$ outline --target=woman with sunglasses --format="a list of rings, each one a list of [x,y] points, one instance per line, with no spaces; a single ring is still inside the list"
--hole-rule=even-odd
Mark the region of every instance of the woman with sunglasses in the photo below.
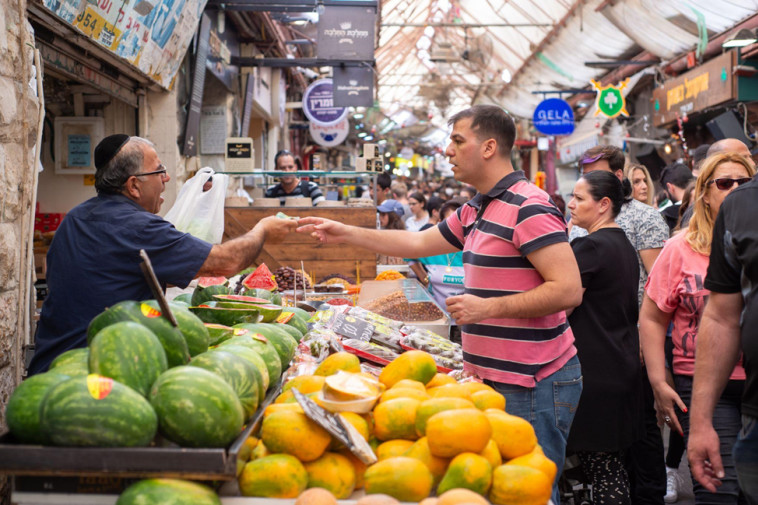
[[[640,339],[649,379],[654,391],[659,421],[682,434],[687,439],[689,431],[688,409],[691,399],[695,359],[695,345],[699,323],[709,291],[702,287],[708,265],[714,223],[721,204],[730,192],[738,186],[751,180],[756,171],[745,157],[736,153],[721,153],[710,157],[703,162],[695,187],[693,214],[688,227],[668,240],[649,275],[640,316]],[[745,378],[745,372],[740,362],[735,368],[714,412],[714,426],[721,440],[721,453],[726,474],[715,496],[694,481],[695,503],[739,503],[739,490],[731,452],[741,426],[741,396]],[[673,320],[673,367],[675,390],[666,382],[664,348],[666,329]]]

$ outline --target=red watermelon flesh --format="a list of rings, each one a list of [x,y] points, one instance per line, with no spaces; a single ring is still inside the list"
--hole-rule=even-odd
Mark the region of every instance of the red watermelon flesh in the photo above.
[[[248,303],[255,304],[271,304],[270,300],[260,298],[241,295],[213,295],[213,298],[217,300],[235,301]]]
[[[198,277],[198,285],[203,287],[207,287],[219,285],[227,285],[228,281],[226,277],[220,276],[216,277]]]
[[[258,268],[244,279],[243,284],[246,288],[251,289],[257,288],[264,289],[271,291],[279,289],[273,274],[263,262]]]

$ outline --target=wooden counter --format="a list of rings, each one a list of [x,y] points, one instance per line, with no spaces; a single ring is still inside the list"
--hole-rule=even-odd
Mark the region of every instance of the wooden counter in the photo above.
[[[313,274],[315,283],[328,274],[339,273],[356,278],[356,268],[360,268],[360,280],[375,279],[377,260],[375,253],[359,248],[343,244],[333,245],[322,245],[306,234],[291,233],[282,243],[274,244],[267,243],[253,264],[265,263],[272,272],[283,265],[298,269],[302,260],[307,274]],[[376,208],[351,207],[339,208],[280,208],[226,207],[225,212],[225,227],[223,240],[228,240],[243,234],[253,227],[260,219],[283,211],[289,215],[301,217],[310,216],[321,217],[353,225],[375,229],[376,223]]]

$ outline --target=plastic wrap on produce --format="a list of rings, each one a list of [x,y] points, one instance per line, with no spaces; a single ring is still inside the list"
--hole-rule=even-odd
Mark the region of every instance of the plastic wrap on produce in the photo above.
[[[408,325],[401,329],[406,335],[402,340],[402,344],[406,349],[410,348],[428,352],[433,358],[438,366],[453,370],[458,369],[462,369],[463,358],[461,346],[426,329],[421,329]]]
[[[303,337],[299,345],[299,354],[311,355],[317,362],[323,361],[334,349],[341,350],[342,348],[339,335],[327,328],[314,328]]]
[[[390,361],[398,357],[399,354],[384,346],[371,342],[367,342],[356,339],[343,339],[343,345],[352,349],[360,351],[383,360]]]
[[[403,322],[394,320],[380,315],[360,307],[354,306],[356,307],[349,307],[349,314],[355,317],[358,317],[368,321],[374,324],[380,324],[398,330],[403,326]]]

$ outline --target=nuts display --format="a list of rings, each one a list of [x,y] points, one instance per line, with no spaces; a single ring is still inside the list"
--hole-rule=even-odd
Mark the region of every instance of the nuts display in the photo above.
[[[296,289],[301,290],[305,289],[310,290],[312,285],[310,278],[307,274],[305,275],[300,271],[287,266],[276,269],[274,272],[275,279],[278,285],[280,290],[292,290]]]
[[[399,321],[431,321],[439,319],[444,316],[443,312],[431,301],[423,301],[410,303],[402,290],[397,290],[387,295],[377,298],[366,305],[365,309],[379,314],[385,317]]]
[[[333,273],[323,277],[319,282],[321,284],[341,284],[345,285],[350,284],[354,284],[355,280],[349,276],[338,273]]]

